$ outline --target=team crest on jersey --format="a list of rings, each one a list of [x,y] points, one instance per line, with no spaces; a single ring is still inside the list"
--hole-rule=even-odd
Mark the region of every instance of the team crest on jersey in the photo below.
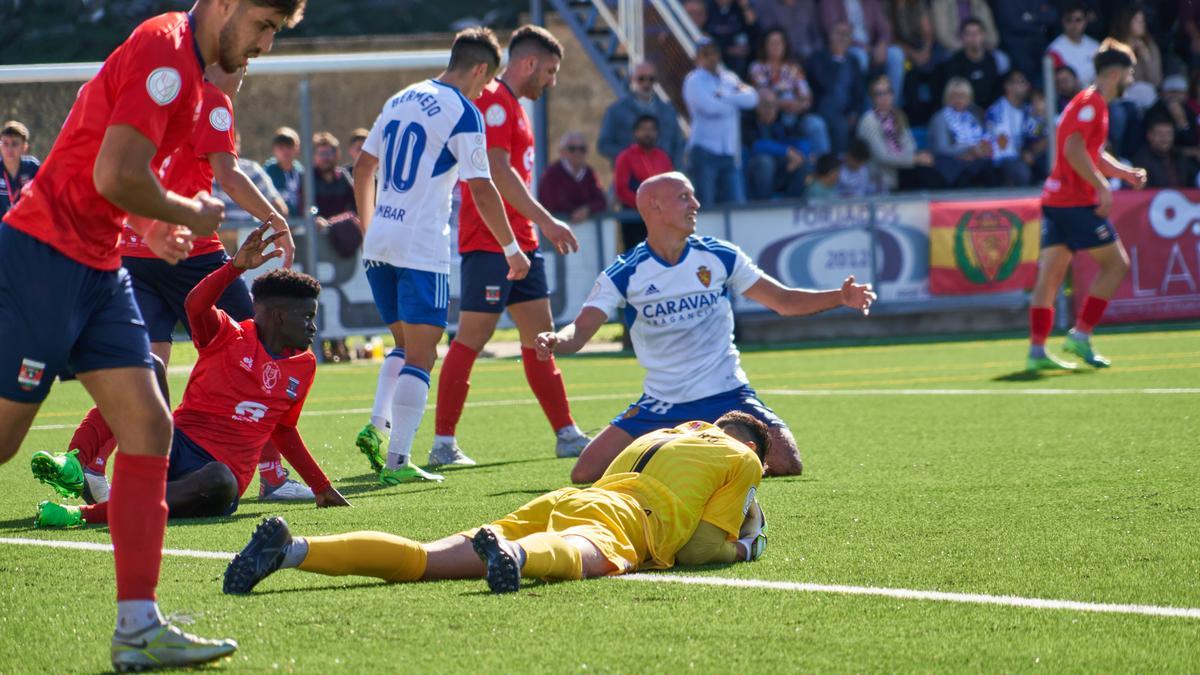
[[[298,397],[298,389],[300,385],[300,380],[294,377],[289,376],[286,391],[287,397],[294,399]]]
[[[214,129],[220,132],[227,132],[232,126],[233,122],[231,113],[229,109],[223,107],[219,107],[213,109],[210,113],[209,118],[209,122]]]
[[[707,267],[702,265],[697,269],[696,274],[698,279],[706,288],[710,286],[712,278],[711,272]]]
[[[622,415],[622,419],[629,419],[637,415],[641,408],[637,405],[633,405]]]
[[[272,391],[279,381],[280,371],[277,365],[272,362],[268,362],[264,367],[262,373],[262,382],[263,388],[268,394]]]
[[[490,304],[496,304],[500,302],[500,286],[496,285],[489,285],[485,287],[485,301]]]
[[[31,391],[39,386],[42,381],[46,365],[45,363],[26,358],[22,360],[18,372],[17,379],[18,383],[22,390],[27,391]]]
[[[180,92],[182,84],[181,76],[177,70],[170,67],[161,67],[152,71],[146,81],[146,88],[149,95],[158,105],[164,106],[172,102]]]
[[[485,117],[487,125],[493,127],[498,127],[504,124],[507,118],[507,114],[503,106],[498,103],[494,103],[485,111]]]

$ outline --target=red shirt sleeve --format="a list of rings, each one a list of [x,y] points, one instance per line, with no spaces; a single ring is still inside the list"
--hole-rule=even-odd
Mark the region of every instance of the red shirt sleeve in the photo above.
[[[477,104],[483,114],[486,127],[486,140],[488,149],[499,148],[512,152],[512,142],[513,128],[517,121],[517,117],[511,109],[505,105],[505,101],[495,92],[486,92],[477,100]]]
[[[170,119],[179,105],[196,100],[185,93],[194,83],[196,64],[190,41],[185,39],[177,44],[150,34],[139,34],[132,48],[125,51],[119,64],[120,74],[116,79],[115,90],[110,94],[113,105],[107,126],[128,125],[136,129],[157,147],[161,144]]]
[[[194,343],[198,349],[203,349],[222,341],[216,340],[223,330],[235,324],[226,313],[216,308],[216,303],[224,291],[241,273],[230,261],[204,278],[188,295],[185,301],[185,308],[188,318]]]
[[[204,86],[204,96],[200,118],[197,121],[193,134],[193,143],[197,157],[204,158],[213,153],[226,153],[235,155],[235,129],[232,105],[229,98],[214,85],[206,82]]]
[[[627,150],[619,154],[616,160],[613,180],[615,189],[618,197],[622,204],[629,208],[636,208],[636,195],[630,186],[632,177],[630,163],[630,152]]]
[[[310,489],[315,493],[322,492],[330,487],[331,483],[309,451],[295,426],[286,426],[280,423],[272,433],[272,438],[280,452],[301,476]]]

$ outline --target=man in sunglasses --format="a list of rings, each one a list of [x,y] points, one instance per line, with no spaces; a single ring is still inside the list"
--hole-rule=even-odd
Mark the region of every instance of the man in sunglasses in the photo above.
[[[573,223],[578,223],[606,210],[606,196],[593,169],[587,163],[588,144],[585,136],[580,131],[567,131],[559,143],[560,157],[559,161],[549,166],[538,182],[538,198],[547,209]]]
[[[679,124],[678,114],[672,105],[658,97],[654,89],[657,80],[656,69],[652,63],[642,62],[632,68],[628,93],[609,106],[604,115],[597,145],[599,153],[615,163],[617,155],[634,142],[634,130],[638,119],[646,115],[654,116],[658,122],[658,135],[657,146],[669,155],[674,166],[682,166],[685,139]]]

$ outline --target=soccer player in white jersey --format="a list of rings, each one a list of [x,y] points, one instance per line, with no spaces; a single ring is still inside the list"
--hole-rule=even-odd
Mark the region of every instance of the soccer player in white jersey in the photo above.
[[[398,344],[381,366],[371,421],[360,433],[356,442],[385,486],[412,481],[441,480],[441,476],[425,472],[410,463],[410,446],[423,416],[436,349],[447,324],[450,261],[449,218],[452,190],[459,178],[463,179],[493,235],[505,245],[515,241],[499,194],[491,180],[482,117],[472,102],[496,73],[502,56],[495,34],[485,28],[469,28],[456,35],[447,69],[437,78],[416,83],[395,94],[384,105],[354,165],[355,196],[365,236],[363,261],[376,305]],[[507,257],[509,279],[522,279],[530,269],[529,259],[519,250]],[[390,428],[386,461],[380,449]]]
[[[635,438],[656,429],[669,428],[691,419],[710,421],[731,410],[742,410],[769,426],[773,442],[765,463],[768,476],[801,474],[802,464],[795,439],[785,423],[757,397],[741,367],[739,353],[732,340],[734,324],[730,293],[739,293],[784,316],[803,316],[846,305],[867,314],[875,296],[868,284],[856,284],[852,275],[838,289],[815,291],[788,288],[760,270],[745,253],[730,242],[694,234],[699,205],[691,182],[682,173],[670,172],[646,180],[637,191],[637,207],[647,227],[648,239],[622,256],[599,276],[594,288],[574,322],[557,332],[544,332],[536,338],[539,357],[578,351],[618,309],[628,327],[638,361],[647,370],[643,394],[587,445],[571,472],[572,481],[583,483],[597,480],[616,456]]]

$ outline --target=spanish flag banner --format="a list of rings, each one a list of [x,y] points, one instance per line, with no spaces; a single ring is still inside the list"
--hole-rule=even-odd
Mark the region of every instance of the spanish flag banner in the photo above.
[[[1031,289],[1036,279],[1041,219],[1040,198],[1033,197],[987,201],[930,202],[930,293],[951,295]]]

